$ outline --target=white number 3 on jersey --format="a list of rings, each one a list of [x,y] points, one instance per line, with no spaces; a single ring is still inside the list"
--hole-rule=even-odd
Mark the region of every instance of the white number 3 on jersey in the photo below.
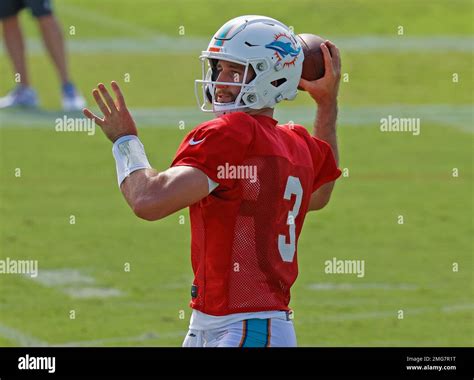
[[[287,182],[283,199],[290,200],[292,195],[296,195],[296,200],[293,209],[288,212],[287,224],[289,227],[289,243],[286,242],[286,236],[280,234],[278,237],[278,246],[279,252],[284,262],[292,262],[294,258],[296,247],[296,227],[295,222],[302,202],[303,190],[299,178],[291,176],[289,176]]]

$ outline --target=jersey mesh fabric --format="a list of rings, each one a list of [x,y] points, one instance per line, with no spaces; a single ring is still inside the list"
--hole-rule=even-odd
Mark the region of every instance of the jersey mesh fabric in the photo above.
[[[325,183],[335,180],[340,174],[329,146],[324,142],[310,136],[304,127],[296,125],[278,125],[274,119],[266,116],[251,116],[239,111],[202,124],[186,135],[171,166],[189,165],[201,170],[219,185],[210,195],[190,207],[192,232],[191,255],[195,278],[193,283],[197,291],[191,302],[193,308],[212,315],[225,315],[236,313],[275,310],[289,310],[290,289],[298,275],[297,248],[291,261],[284,261],[278,244],[279,236],[284,236],[285,243],[290,243],[289,223],[294,223],[296,247],[312,193]],[[295,206],[296,193],[285,199],[284,195],[290,177],[296,177],[301,185],[301,206],[293,222],[288,217]],[[256,177],[235,178],[230,172],[222,177],[222,167],[248,168],[240,173],[250,173],[252,168],[256,168]],[[191,139],[203,142],[198,144],[189,144]]]

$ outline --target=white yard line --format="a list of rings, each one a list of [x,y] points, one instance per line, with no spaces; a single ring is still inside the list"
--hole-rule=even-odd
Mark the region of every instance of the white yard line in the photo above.
[[[193,36],[171,36],[163,34],[149,33],[143,31],[138,38],[111,38],[84,39],[79,36],[69,36],[67,42],[68,51],[77,54],[109,53],[122,54],[138,53],[154,55],[168,55],[172,53],[185,54],[196,54],[196,61],[201,51],[206,49],[209,42],[208,38]],[[454,52],[471,53],[474,49],[474,45],[472,37],[458,36],[403,37],[365,36],[347,37],[334,36],[332,39],[342,52],[353,52],[363,54],[374,52],[394,53],[415,52],[425,53],[434,52]],[[29,38],[26,42],[28,55],[45,54],[44,45],[41,39]],[[114,29],[120,29],[121,21],[111,23],[118,26]],[[1,45],[0,51],[4,51]]]
[[[417,290],[420,288],[416,285],[412,284],[400,284],[378,283],[359,283],[361,284],[353,283],[315,283],[308,285],[308,288],[312,290],[323,291],[335,291],[333,290],[342,291],[367,290]]]
[[[181,337],[184,339],[186,331],[178,331],[162,333],[147,332],[137,336],[115,337],[91,340],[87,340],[54,344],[38,339],[13,328],[0,324],[0,335],[20,347],[45,347],[49,346],[54,347],[80,347],[101,346],[107,344],[142,342],[171,338]]]
[[[345,126],[365,126],[378,130],[380,126],[380,120],[389,116],[401,118],[420,118],[420,128],[422,137],[425,124],[434,124],[450,126],[467,133],[474,133],[474,127],[473,123],[474,115],[473,108],[469,105],[429,104],[415,105],[394,104],[396,105],[343,106],[341,105],[337,124]],[[137,108],[130,110],[140,127],[178,127],[180,122],[185,121],[185,132],[190,130],[202,122],[211,119],[214,115],[201,113],[195,106],[183,107]],[[8,110],[0,110],[0,127],[18,126],[29,127],[38,127],[54,129],[56,119],[61,119],[66,115],[62,111],[7,109]],[[296,106],[292,107],[276,108],[275,117],[282,124],[290,121],[309,126],[313,123],[315,112],[314,107],[306,106]],[[83,118],[82,113],[67,114],[67,116],[73,118]]]
[[[184,337],[187,331],[177,331],[162,333],[147,332],[137,336],[117,337],[69,342],[53,344],[41,340],[26,334],[16,329],[0,324],[0,335],[22,347],[44,346],[65,347],[83,347],[100,346],[108,344],[143,342],[169,338]],[[397,318],[398,309],[388,311],[373,311],[350,313],[339,313],[327,316],[319,313],[316,318],[313,316],[309,317],[296,316],[296,320],[310,320],[316,323],[316,321],[337,322],[393,318]],[[474,303],[448,305],[436,307],[428,307],[416,308],[404,307],[404,319],[408,319],[412,316],[439,312],[447,314],[466,311],[474,309]],[[374,344],[374,342],[364,343],[365,344]],[[400,341],[401,345],[407,342]],[[412,342],[418,344],[422,344],[419,342]],[[391,342],[386,341],[388,345]]]
[[[123,293],[119,290],[114,288],[94,287],[69,287],[63,289],[63,292],[69,295],[70,297],[78,299],[104,298],[117,297],[123,296]]]
[[[83,274],[80,270],[65,268],[61,268],[59,269],[49,269],[40,270],[37,277],[26,276],[26,277],[39,283],[44,286],[55,288],[73,298],[80,299],[103,298],[118,297],[124,295],[119,289],[102,287],[98,285],[96,287],[96,281],[93,277]]]
[[[26,334],[16,329],[0,324],[0,336],[1,336],[13,342],[19,346],[24,347],[47,346],[48,343]]]
[[[411,347],[409,348],[422,347],[445,346],[447,342],[439,341],[432,341],[422,340],[418,341],[390,340],[376,340],[374,341],[368,341],[357,343],[344,343],[343,346],[346,347],[398,347]],[[341,345],[340,343],[336,344],[328,340],[326,341],[318,341],[314,342],[313,346],[324,347],[338,347]],[[309,347],[307,344],[305,347]]]
[[[108,30],[114,30],[118,33],[125,33],[128,35],[135,36],[139,35],[149,37],[151,37],[157,34],[156,30],[144,27],[140,24],[140,20],[136,18],[136,23],[110,16],[107,12],[99,12],[96,10],[90,10],[86,7],[70,4],[63,2],[58,2],[57,6],[59,12],[59,16],[63,13],[76,18],[79,20],[81,25],[88,24],[92,27],[96,25],[100,25],[103,27],[107,27]],[[80,36],[80,27],[76,31],[76,35]]]
[[[473,310],[474,308],[474,304],[459,304],[455,305],[450,305],[442,307],[441,311],[442,310],[445,313],[453,313],[460,312],[468,310]]]
[[[158,333],[151,332],[142,334],[137,336],[105,338],[101,339],[80,341],[55,344],[51,345],[54,347],[82,347],[101,346],[106,344],[110,344],[140,342],[148,341],[157,340],[168,338],[173,338],[180,337],[184,338],[187,332],[183,330],[178,332]]]
[[[119,35],[124,33],[133,38],[105,39],[80,39],[80,28],[75,36],[68,36],[68,49],[73,52],[114,52],[121,53],[140,52],[156,54],[168,54],[172,52],[199,52],[207,47],[211,36],[200,36],[178,35],[180,25],[176,23],[176,36],[164,34],[154,29],[140,25],[139,20],[133,21],[112,17],[105,12],[99,12],[80,6],[64,3],[58,3],[59,14],[63,13],[81,20],[81,25],[87,24],[91,27],[98,25],[104,26],[111,30],[115,30]],[[342,51],[366,52],[371,51],[402,52],[410,51],[423,52],[431,51],[436,52],[445,51],[473,52],[474,48],[473,37],[464,35],[454,36],[439,35],[435,36],[382,36],[378,35],[346,36],[329,35],[324,36],[336,43]],[[43,50],[42,42],[38,39],[28,45],[31,53],[36,53]]]
[[[37,282],[45,286],[52,287],[60,287],[68,285],[87,284],[92,284],[96,281],[91,277],[82,273],[78,269],[62,268],[60,269],[43,269],[39,272],[37,277],[32,279]]]
[[[358,312],[340,313],[332,311],[330,315],[328,315],[324,312],[316,312],[310,316],[301,316],[298,314],[295,315],[295,320],[301,318],[304,323],[320,321],[331,322],[340,322],[358,320],[386,319],[388,318],[397,319],[397,314],[399,309],[403,310],[404,316],[404,320],[409,319],[414,315],[429,314],[435,313],[450,314],[458,312],[462,312],[472,310],[474,310],[474,304],[469,303],[467,304],[445,305],[444,306],[415,308],[402,306],[398,309],[379,311],[381,310],[374,310],[362,312]]]
[[[401,53],[406,52],[432,52],[445,51],[472,52],[474,49],[474,39],[469,36],[409,36],[390,36],[369,35],[365,36],[346,36],[348,37],[334,36],[332,39],[337,46],[343,51],[355,51],[360,53],[364,53],[372,51],[380,51]]]
[[[397,319],[397,308],[389,311],[371,311],[363,312],[343,313],[339,313],[333,312],[333,315],[322,315],[316,319],[318,320],[334,322],[343,321],[364,320],[379,319],[383,319],[390,318]],[[404,313],[404,319],[408,319],[410,316],[415,315],[424,314],[436,311],[439,311],[439,309],[431,308],[407,308],[401,307]]]

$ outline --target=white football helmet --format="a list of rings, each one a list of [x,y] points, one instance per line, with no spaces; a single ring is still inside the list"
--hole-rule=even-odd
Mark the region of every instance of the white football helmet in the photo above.
[[[263,16],[250,15],[235,18],[224,24],[212,38],[206,51],[202,52],[200,58],[202,65],[202,80],[195,80],[195,93],[200,109],[205,112],[213,112],[217,115],[238,111],[247,112],[252,109],[271,108],[284,99],[293,100],[297,94],[297,87],[301,76],[304,54],[300,43],[291,30],[284,24],[274,19]],[[216,67],[218,60],[233,62],[245,66],[244,76],[241,82],[217,82],[218,74]],[[216,101],[215,91],[216,85],[239,86],[241,90],[233,103],[220,103]],[[250,82],[246,83],[250,65],[253,69],[256,75]]]

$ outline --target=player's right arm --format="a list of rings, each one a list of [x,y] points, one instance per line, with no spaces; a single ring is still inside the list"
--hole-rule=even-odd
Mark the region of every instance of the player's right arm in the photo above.
[[[135,123],[126,105],[124,97],[117,83],[111,82],[112,88],[116,96],[115,102],[105,85],[101,84],[93,91],[94,98],[103,114],[102,119],[87,108],[83,110],[85,116],[93,120],[99,125],[106,136],[113,144],[112,150],[116,163],[118,184],[126,200],[137,216],[150,221],[157,220],[199,201],[207,196],[218,187],[222,189],[232,188],[235,178],[220,178],[218,174],[220,167],[225,164],[235,166],[240,164],[253,137],[253,130],[250,125],[243,123],[244,127],[240,125],[237,113],[231,122],[223,117],[203,123],[188,134],[181,144],[169,169],[159,172],[153,169],[147,159],[143,145],[139,139]]]
[[[111,84],[116,96],[115,102],[105,85],[101,83],[92,92],[96,102],[103,114],[102,119],[87,108],[83,110],[85,116],[93,120],[99,125],[106,136],[113,144],[113,154],[115,159],[119,186],[128,203],[137,216],[150,221],[160,219],[172,213],[195,203],[205,197],[212,191],[214,184],[204,172],[198,168],[190,166],[175,167],[159,172],[151,168],[145,153],[144,148],[138,137],[138,132],[134,121],[126,105],[125,100],[118,85],[114,80]]]
[[[317,115],[314,125],[313,136],[328,143],[332,150],[337,166],[339,155],[337,141],[336,124],[338,107],[337,104],[337,98],[341,73],[341,63],[339,51],[335,45],[327,40],[321,47],[323,53],[325,66],[325,74],[323,78],[313,81],[308,81],[301,78],[300,86],[309,93],[318,105]],[[318,210],[322,208],[329,202],[334,186],[334,180],[321,186],[312,194],[309,206],[309,210]]]
[[[179,210],[189,206],[199,201],[208,195],[212,189],[210,187],[209,179],[204,172],[196,168],[188,166],[176,166],[168,169],[160,173],[154,169],[144,169],[133,172],[123,181],[120,187],[122,192],[130,207],[138,217],[149,221],[153,221],[161,219]]]

